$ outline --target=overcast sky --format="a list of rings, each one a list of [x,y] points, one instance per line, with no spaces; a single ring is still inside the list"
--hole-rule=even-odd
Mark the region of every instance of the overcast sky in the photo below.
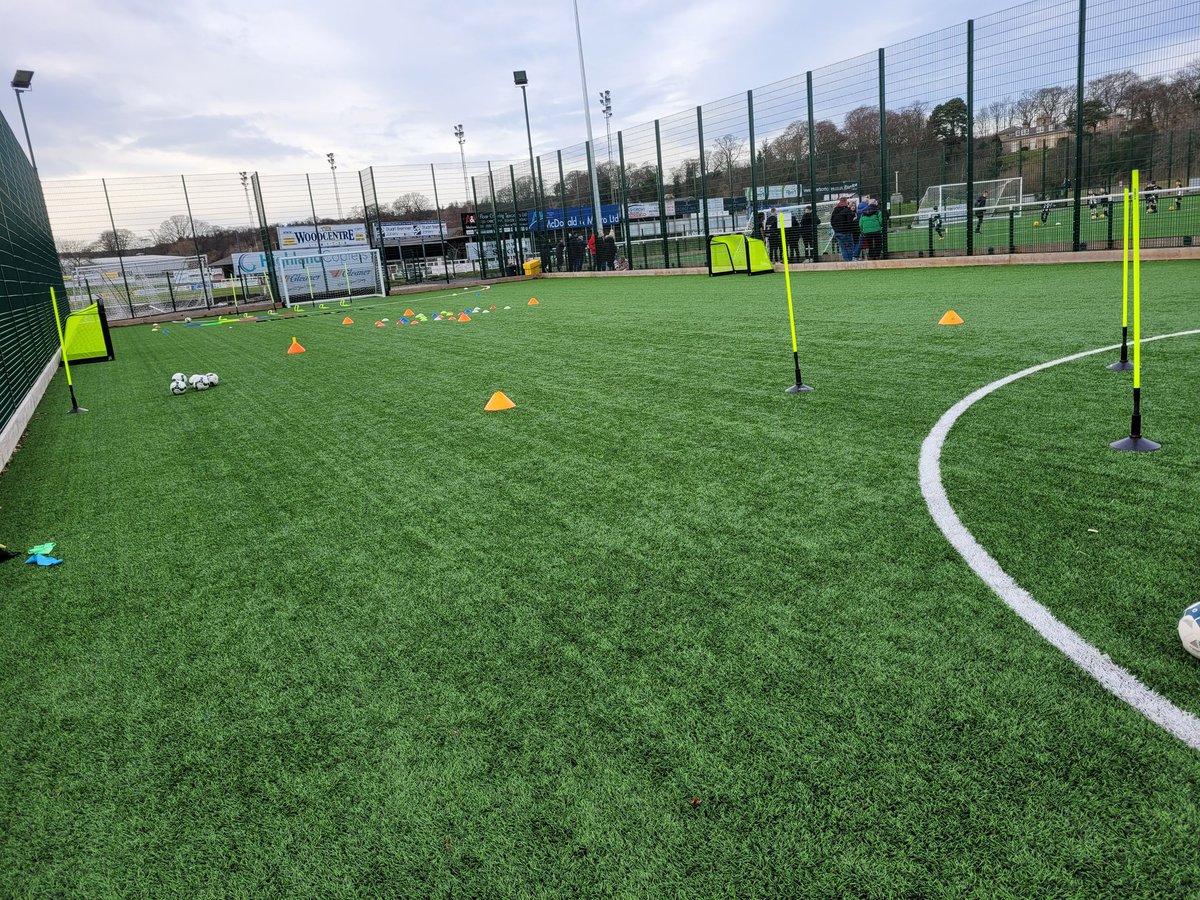
[[[512,70],[527,69],[534,145],[539,153],[578,143],[585,135],[572,9],[569,0],[522,4],[480,0],[442,2],[219,0],[197,3],[156,0],[5,0],[0,55],[8,70],[34,69],[33,91],[23,97],[40,172],[47,179],[257,170],[264,173],[326,172],[325,153],[333,151],[343,172],[379,165],[458,161],[453,124],[465,125],[467,160],[513,160],[527,156],[519,90],[512,85]],[[610,0],[580,4],[589,91],[595,131],[604,134],[596,94],[611,90],[615,131],[1005,8],[1004,2],[894,0],[881,7],[804,4],[785,0],[652,2],[648,0]],[[15,98],[0,91],[0,108],[20,137]]]

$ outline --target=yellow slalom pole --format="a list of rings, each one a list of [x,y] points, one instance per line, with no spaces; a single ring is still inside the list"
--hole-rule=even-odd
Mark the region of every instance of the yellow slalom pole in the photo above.
[[[807,392],[813,390],[812,386],[803,383],[798,357],[798,349],[794,313],[793,298],[790,280],[790,271],[787,248],[785,213],[778,213],[778,223],[782,248],[789,317],[795,374],[795,383],[785,391],[789,393]]]
[[[1109,371],[1127,371],[1133,367],[1128,357],[1129,293],[1131,228],[1132,218],[1136,211],[1130,208],[1130,190],[1123,187],[1122,226],[1122,333],[1121,352],[1119,361],[1108,366]],[[1135,194],[1134,202],[1136,208],[1137,202]]]
[[[72,377],[70,371],[68,355],[65,343],[63,326],[57,304],[55,289],[51,287],[50,292],[63,363],[72,403],[72,407],[68,414],[87,413],[86,409],[79,407],[74,393]]]
[[[1132,191],[1134,199],[1134,213],[1132,225],[1133,291],[1133,383],[1136,399],[1140,386],[1140,225],[1141,209],[1139,193],[1139,170],[1132,171]]]
[[[1140,244],[1140,219],[1141,215],[1140,190],[1140,172],[1133,169],[1131,180],[1131,191],[1133,206],[1131,229],[1132,252],[1133,336],[1133,409],[1129,437],[1109,444],[1113,449],[1140,452],[1154,451],[1160,448],[1160,444],[1143,436],[1141,430],[1140,389],[1140,263],[1141,259]]]

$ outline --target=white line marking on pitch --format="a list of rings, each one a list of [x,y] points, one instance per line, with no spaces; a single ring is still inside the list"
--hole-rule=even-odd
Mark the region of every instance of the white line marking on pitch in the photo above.
[[[922,444],[919,463],[920,485],[931,515],[942,532],[971,568],[1013,611],[1107,690],[1194,749],[1200,749],[1200,720],[1145,685],[1058,619],[1010,577],[965,527],[951,506],[941,480],[940,457],[946,437],[956,421],[975,403],[1012,382],[1051,367],[1119,349],[1117,344],[1074,354],[1028,368],[988,384],[959,401],[940,418]],[[1181,336],[1200,334],[1200,328],[1145,338],[1143,343]],[[1097,452],[1113,452],[1098,446]]]

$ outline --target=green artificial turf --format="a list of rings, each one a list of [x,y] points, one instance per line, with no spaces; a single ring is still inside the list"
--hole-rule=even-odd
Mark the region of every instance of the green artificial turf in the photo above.
[[[86,416],[71,417],[60,372],[0,484],[0,541],[20,548],[57,540],[61,567],[1,565],[0,883],[7,894],[81,896],[1183,896],[1200,891],[1197,754],[1104,691],[1009,611],[972,573],[931,522],[917,484],[917,451],[940,414],[972,390],[1026,366],[1111,342],[1119,336],[1119,266],[1092,265],[808,273],[793,278],[807,396],[783,394],[792,376],[783,276],[568,279],[501,285],[477,295],[396,298],[369,308],[255,325],[115,329],[117,362],[74,370]],[[943,461],[949,495],[966,524],[1020,583],[1082,634],[1181,706],[1198,713],[1197,666],[1174,637],[1177,616],[1197,595],[1200,336],[1145,345],[1145,429],[1165,450],[1121,457],[1106,448],[1128,425],[1129,381],[1092,356],[1012,384],[970,410],[950,434]],[[1195,262],[1144,265],[1145,333],[1199,327]],[[375,319],[466,304],[502,307],[466,323],[373,327]],[[167,381],[174,371],[220,373],[217,389],[171,397]],[[485,414],[483,403],[503,389],[518,408]],[[948,307],[966,318],[959,328],[934,325]],[[308,352],[285,354],[293,334]]]

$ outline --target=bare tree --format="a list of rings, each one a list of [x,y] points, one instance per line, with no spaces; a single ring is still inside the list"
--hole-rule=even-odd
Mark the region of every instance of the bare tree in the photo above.
[[[1129,102],[1131,93],[1141,80],[1134,71],[1125,70],[1120,72],[1110,73],[1092,80],[1087,85],[1087,98],[1101,101],[1108,109],[1131,118]]]
[[[432,211],[432,207],[429,198],[424,194],[417,192],[408,192],[399,196],[392,204],[391,208],[393,213],[399,216],[406,216],[411,217],[426,214]],[[507,200],[511,203],[511,188],[508,188]],[[497,197],[499,200],[501,191],[497,189]]]
[[[878,147],[880,135],[879,110],[877,106],[861,106],[848,112],[845,116],[841,133],[846,149],[858,152],[864,152]]]
[[[991,102],[982,106],[976,117],[977,136],[997,134],[1011,123],[1013,103],[1010,98],[1003,98]]]
[[[184,215],[173,215],[162,222],[160,226],[152,231],[152,238],[155,244],[170,244],[193,237],[193,220],[194,222],[196,236],[209,235],[213,230],[211,225],[201,220],[194,220]]]
[[[714,143],[712,152],[717,163],[717,168],[727,174],[729,195],[733,196],[733,170],[745,153],[746,141],[736,137],[732,134],[727,134],[717,139]]]
[[[1038,114],[1038,106],[1036,98],[1036,91],[1027,91],[1012,102],[1012,112],[1014,120],[1026,128],[1032,127]]]
[[[1042,124],[1049,126],[1058,124],[1064,121],[1074,105],[1074,90],[1064,87],[1044,87],[1033,93],[1033,102],[1038,118]]]
[[[98,251],[111,253],[124,252],[134,247],[137,243],[136,235],[128,229],[117,229],[116,231],[108,230],[102,231],[94,245]]]

